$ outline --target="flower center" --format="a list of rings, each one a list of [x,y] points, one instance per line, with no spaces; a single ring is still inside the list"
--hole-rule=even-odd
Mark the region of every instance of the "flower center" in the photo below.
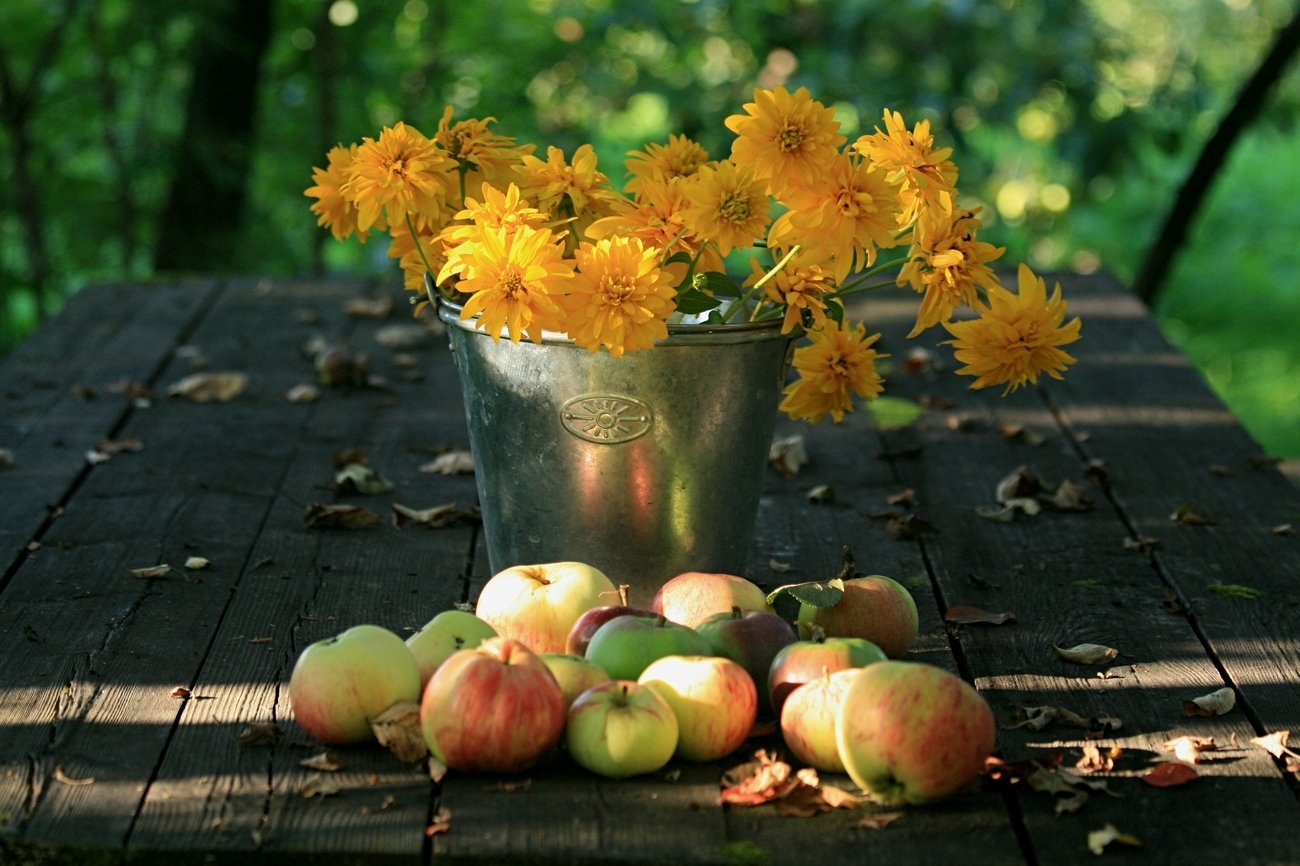
[[[725,197],[719,209],[719,215],[721,219],[734,225],[742,224],[750,218],[750,203],[747,197],[740,195],[732,194]]]
[[[517,294],[525,291],[522,276],[517,268],[511,267],[505,272],[500,277],[497,284],[497,289],[504,294],[507,300],[514,300]]]
[[[804,133],[803,128],[786,123],[782,128],[777,139],[777,143],[781,150],[787,153],[793,152],[801,149],[804,139]]]
[[[605,296],[608,304],[615,306],[620,305],[633,293],[635,287],[633,283],[624,276],[609,277],[605,283]]]

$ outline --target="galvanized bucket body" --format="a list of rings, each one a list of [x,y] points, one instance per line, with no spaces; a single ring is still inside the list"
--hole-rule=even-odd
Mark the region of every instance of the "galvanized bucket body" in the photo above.
[[[657,347],[616,357],[579,348],[562,335],[546,334],[542,343],[495,341],[444,303],[439,314],[447,324],[463,390],[490,567],[493,573],[514,564],[577,560],[597,566],[615,582],[629,584],[633,603],[647,605],[662,582],[686,570],[744,573],[791,342],[775,325],[678,326]]]

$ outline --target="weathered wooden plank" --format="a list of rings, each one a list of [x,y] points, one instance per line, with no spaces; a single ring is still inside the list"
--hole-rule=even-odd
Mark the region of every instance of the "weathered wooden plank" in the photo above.
[[[1183,733],[1215,737],[1219,744],[1244,743],[1256,732],[1240,714],[1207,721],[1182,719],[1182,701],[1225,685],[1188,622],[1161,610],[1165,586],[1141,555],[1124,549],[1130,517],[1110,506],[1100,490],[1089,490],[1098,507],[1086,512],[1050,512],[1001,524],[978,516],[977,508],[993,503],[996,482],[1023,463],[1052,485],[1066,478],[1084,482],[1086,465],[1041,399],[1030,390],[1005,398],[972,394],[951,378],[894,377],[894,393],[952,402],[948,413],[931,412],[912,429],[885,437],[892,450],[922,447],[921,459],[896,463],[900,479],[917,492],[917,511],[939,530],[920,541],[932,571],[940,605],[972,604],[996,611],[1011,610],[1019,621],[1005,626],[963,625],[957,632],[961,655],[1004,726],[999,739],[1004,757],[1018,759],[1061,748],[1074,763],[1085,741],[1082,732],[1056,726],[1040,733],[1011,728],[1017,707],[1061,706],[1087,717],[1117,717],[1129,724],[1095,741],[1104,748],[1119,744],[1129,755],[1108,783],[1124,800],[1094,794],[1079,812],[1056,817],[1049,795],[1025,793],[1021,800],[1027,834],[1039,862],[1070,862],[1085,852],[1087,833],[1110,821],[1156,850],[1209,850],[1231,838],[1232,855],[1244,862],[1277,862],[1292,845],[1280,815],[1293,813],[1297,805],[1271,761],[1260,750],[1234,749],[1231,760],[1204,767],[1204,778],[1178,791],[1157,791],[1127,777],[1144,771],[1146,759],[1161,756],[1161,744]],[[1087,642],[1117,646],[1123,654],[1111,665],[1074,666],[1058,658],[1052,648]],[[1116,349],[1103,325],[1095,338],[1078,344],[1079,370]],[[1049,437],[1037,448],[1006,437],[999,427],[1025,424]],[[1086,392],[1090,405],[1107,404],[1119,397],[1104,380],[1093,381]],[[900,352],[898,336],[911,323],[901,316],[884,320],[890,350]],[[1171,465],[1167,455],[1150,453],[1139,459]],[[1187,823],[1188,810],[1215,820]],[[1258,788],[1249,799],[1238,792]],[[1100,451],[1108,465],[1115,455]]]
[[[148,381],[172,354],[195,317],[211,300],[217,283],[206,281],[177,286],[139,287],[100,285],[88,287],[46,325],[6,357],[0,372],[0,447],[12,451],[15,467],[0,472],[0,580],[10,572],[28,544],[36,540],[42,525],[62,502],[70,487],[88,471],[85,455],[110,433],[131,410],[131,397],[114,389],[123,382]]]

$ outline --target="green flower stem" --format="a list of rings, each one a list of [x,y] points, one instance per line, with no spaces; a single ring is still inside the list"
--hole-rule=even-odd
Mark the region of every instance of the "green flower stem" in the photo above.
[[[788,252],[752,286],[748,292],[738,298],[728,307],[723,316],[723,322],[729,321],[734,314],[753,298],[755,293],[763,289],[768,282],[776,276],[797,254],[802,249],[802,245],[797,244]],[[762,305],[758,304],[751,315],[750,321],[753,321]]]
[[[427,272],[434,276],[436,282],[436,275],[428,259],[415,227],[410,213],[408,212],[405,216],[406,225],[411,236],[416,249],[425,267]]]

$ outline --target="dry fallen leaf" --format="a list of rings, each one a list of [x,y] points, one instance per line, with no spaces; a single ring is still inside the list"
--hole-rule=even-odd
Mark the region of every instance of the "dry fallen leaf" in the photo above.
[[[326,772],[335,772],[341,769],[343,765],[335,754],[328,751],[324,751],[300,761],[299,765],[305,768],[315,770]]]
[[[335,505],[313,504],[308,508],[304,518],[305,527],[357,529],[381,525],[383,521],[377,513],[361,507],[349,505]]]
[[[63,769],[61,765],[57,765],[53,772],[53,778],[62,784],[75,787],[91,785],[95,781],[93,777],[79,778],[73,778],[68,776]]]
[[[1067,479],[1062,481],[1052,493],[1048,502],[1054,509],[1061,511],[1087,511],[1092,509],[1093,505],[1092,501],[1085,497],[1086,487],[1076,482]]]
[[[155,566],[132,569],[129,571],[133,576],[144,579],[160,578],[166,576],[171,570],[171,566],[167,564],[160,564]]]
[[[798,434],[789,436],[778,437],[772,441],[769,451],[769,461],[777,470],[787,477],[795,477],[808,460],[804,437]]]
[[[1062,797],[1056,798],[1054,805],[1054,813],[1058,816],[1065,814],[1078,812],[1087,802],[1090,796],[1088,790],[1076,789],[1069,795]]]
[[[807,500],[811,503],[816,504],[826,504],[834,502],[835,498],[835,492],[833,486],[826,484],[821,484],[810,489],[806,495]]]
[[[1196,526],[1206,526],[1213,525],[1214,521],[1198,514],[1190,503],[1182,503],[1169,516],[1170,521]]]
[[[866,814],[858,822],[857,826],[878,830],[883,829],[904,816],[905,812],[896,811],[894,812],[887,812]]]
[[[1232,688],[1226,687],[1190,700],[1183,701],[1184,715],[1189,716],[1204,716],[1223,715],[1230,711],[1235,705],[1235,693]]]
[[[201,372],[187,376],[169,386],[166,392],[168,396],[183,398],[195,402],[227,402],[240,394],[247,385],[248,377],[245,373],[231,372]]]
[[[433,460],[419,467],[419,471],[429,473],[445,475],[473,474],[475,470],[474,461],[471,452],[463,450],[456,450],[444,453]]]
[[[886,527],[886,531],[893,537],[900,540],[914,540],[925,534],[939,532],[939,528],[916,515],[909,515],[900,517],[892,517]]]
[[[792,571],[792,566],[788,563],[779,561],[773,558],[769,560],[769,568],[775,573],[779,573],[783,574]]]
[[[1137,538],[1127,537],[1123,539],[1123,545],[1125,549],[1145,552],[1149,551],[1160,544],[1159,539],[1151,536],[1139,535]]]
[[[1294,754],[1287,746],[1289,735],[1289,730],[1281,730],[1262,737],[1254,737],[1249,741],[1253,744],[1264,749],[1275,758],[1281,758],[1285,755]]]
[[[143,441],[137,438],[128,438],[117,440],[102,439],[96,446],[96,451],[109,455],[113,455],[121,453],[136,453],[142,451],[144,447]]]
[[[1184,763],[1191,764],[1199,763],[1201,752],[1216,750],[1216,745],[1213,737],[1199,737],[1184,735],[1164,743],[1161,748],[1165,751],[1173,752],[1176,759]]]
[[[1087,844],[1090,851],[1094,854],[1100,856],[1108,845],[1116,843],[1132,847],[1141,847],[1140,840],[1129,834],[1122,833],[1112,824],[1107,823],[1102,829],[1090,832],[1087,838]]]
[[[778,760],[765,750],[759,750],[754,759],[731,769],[722,775],[721,803],[738,805],[761,805],[783,796],[799,783],[788,763]]]
[[[169,693],[169,697],[182,700],[190,698],[193,694],[189,688],[182,686],[176,686]]]
[[[1045,437],[1030,428],[1016,424],[1006,424],[999,427],[999,431],[1003,437],[1009,440],[1018,440],[1028,445],[1035,446],[1043,444]]]
[[[397,503],[391,505],[394,523],[399,530],[412,525],[424,528],[437,529],[480,522],[481,518],[478,509],[462,510],[454,502],[423,509],[413,509]]]
[[[1018,467],[998,481],[995,487],[995,501],[1004,504],[1012,500],[1031,498],[1045,490],[1045,486],[1030,467],[1026,465]]]
[[[1154,787],[1172,787],[1182,785],[1197,778],[1199,774],[1192,766],[1179,762],[1161,762],[1141,777],[1142,781]]]
[[[335,780],[322,776],[317,776],[308,780],[301,789],[300,793],[303,798],[322,797],[336,795],[343,787]]]
[[[429,752],[421,727],[419,704],[412,702],[398,702],[371,720],[371,727],[379,744],[387,748],[403,763],[413,763],[424,759]]]
[[[425,828],[425,837],[431,837],[443,833],[449,832],[450,826],[451,811],[444,807],[442,807],[434,814],[432,822]]]
[[[1291,534],[1293,530],[1292,524],[1287,523],[1274,526],[1269,529],[1270,533],[1277,536],[1285,536]]]
[[[343,307],[345,314],[352,317],[361,318],[383,319],[389,316],[393,308],[393,300],[391,296],[385,295],[379,298],[372,298],[358,297],[347,300]]]
[[[272,745],[277,742],[281,734],[281,730],[276,723],[246,723],[237,740],[244,745]]]
[[[975,606],[963,605],[953,605],[948,608],[944,615],[945,621],[960,624],[977,624],[975,623],[998,625],[1016,621],[1015,615],[1008,611],[995,613]]]
[[[394,351],[408,350],[422,346],[428,343],[430,339],[430,333],[420,324],[391,324],[374,332],[373,338],[376,342],[388,349]]]
[[[1079,761],[1075,763],[1075,768],[1085,773],[1098,772],[1109,772],[1114,769],[1115,761],[1122,753],[1121,747],[1115,745],[1103,752],[1100,746],[1095,743],[1085,743],[1082,748],[1082,755]]]
[[[210,560],[203,557],[195,556],[190,556],[185,560],[184,567],[190,570],[201,570],[207,568],[210,564]]]
[[[394,489],[394,484],[369,466],[361,463],[351,463],[335,471],[335,481],[336,491],[341,495],[379,495],[390,492]]]
[[[431,780],[436,783],[440,783],[445,776],[448,770],[447,766],[437,759],[430,755],[427,761],[427,766],[428,774]]]
[[[315,402],[319,397],[320,391],[316,386],[306,383],[301,383],[294,386],[287,391],[284,396],[287,401],[293,403],[308,403]]]
[[[1098,644],[1084,643],[1069,648],[1053,645],[1053,648],[1058,656],[1064,660],[1077,664],[1086,665],[1095,665],[1107,663],[1115,659],[1119,653],[1115,648]]]
[[[978,516],[995,522],[1004,523],[1012,523],[1018,513],[1023,513],[1029,516],[1035,516],[1041,512],[1041,507],[1036,499],[1025,497],[1011,499],[997,504],[983,504],[976,506],[975,511]]]

